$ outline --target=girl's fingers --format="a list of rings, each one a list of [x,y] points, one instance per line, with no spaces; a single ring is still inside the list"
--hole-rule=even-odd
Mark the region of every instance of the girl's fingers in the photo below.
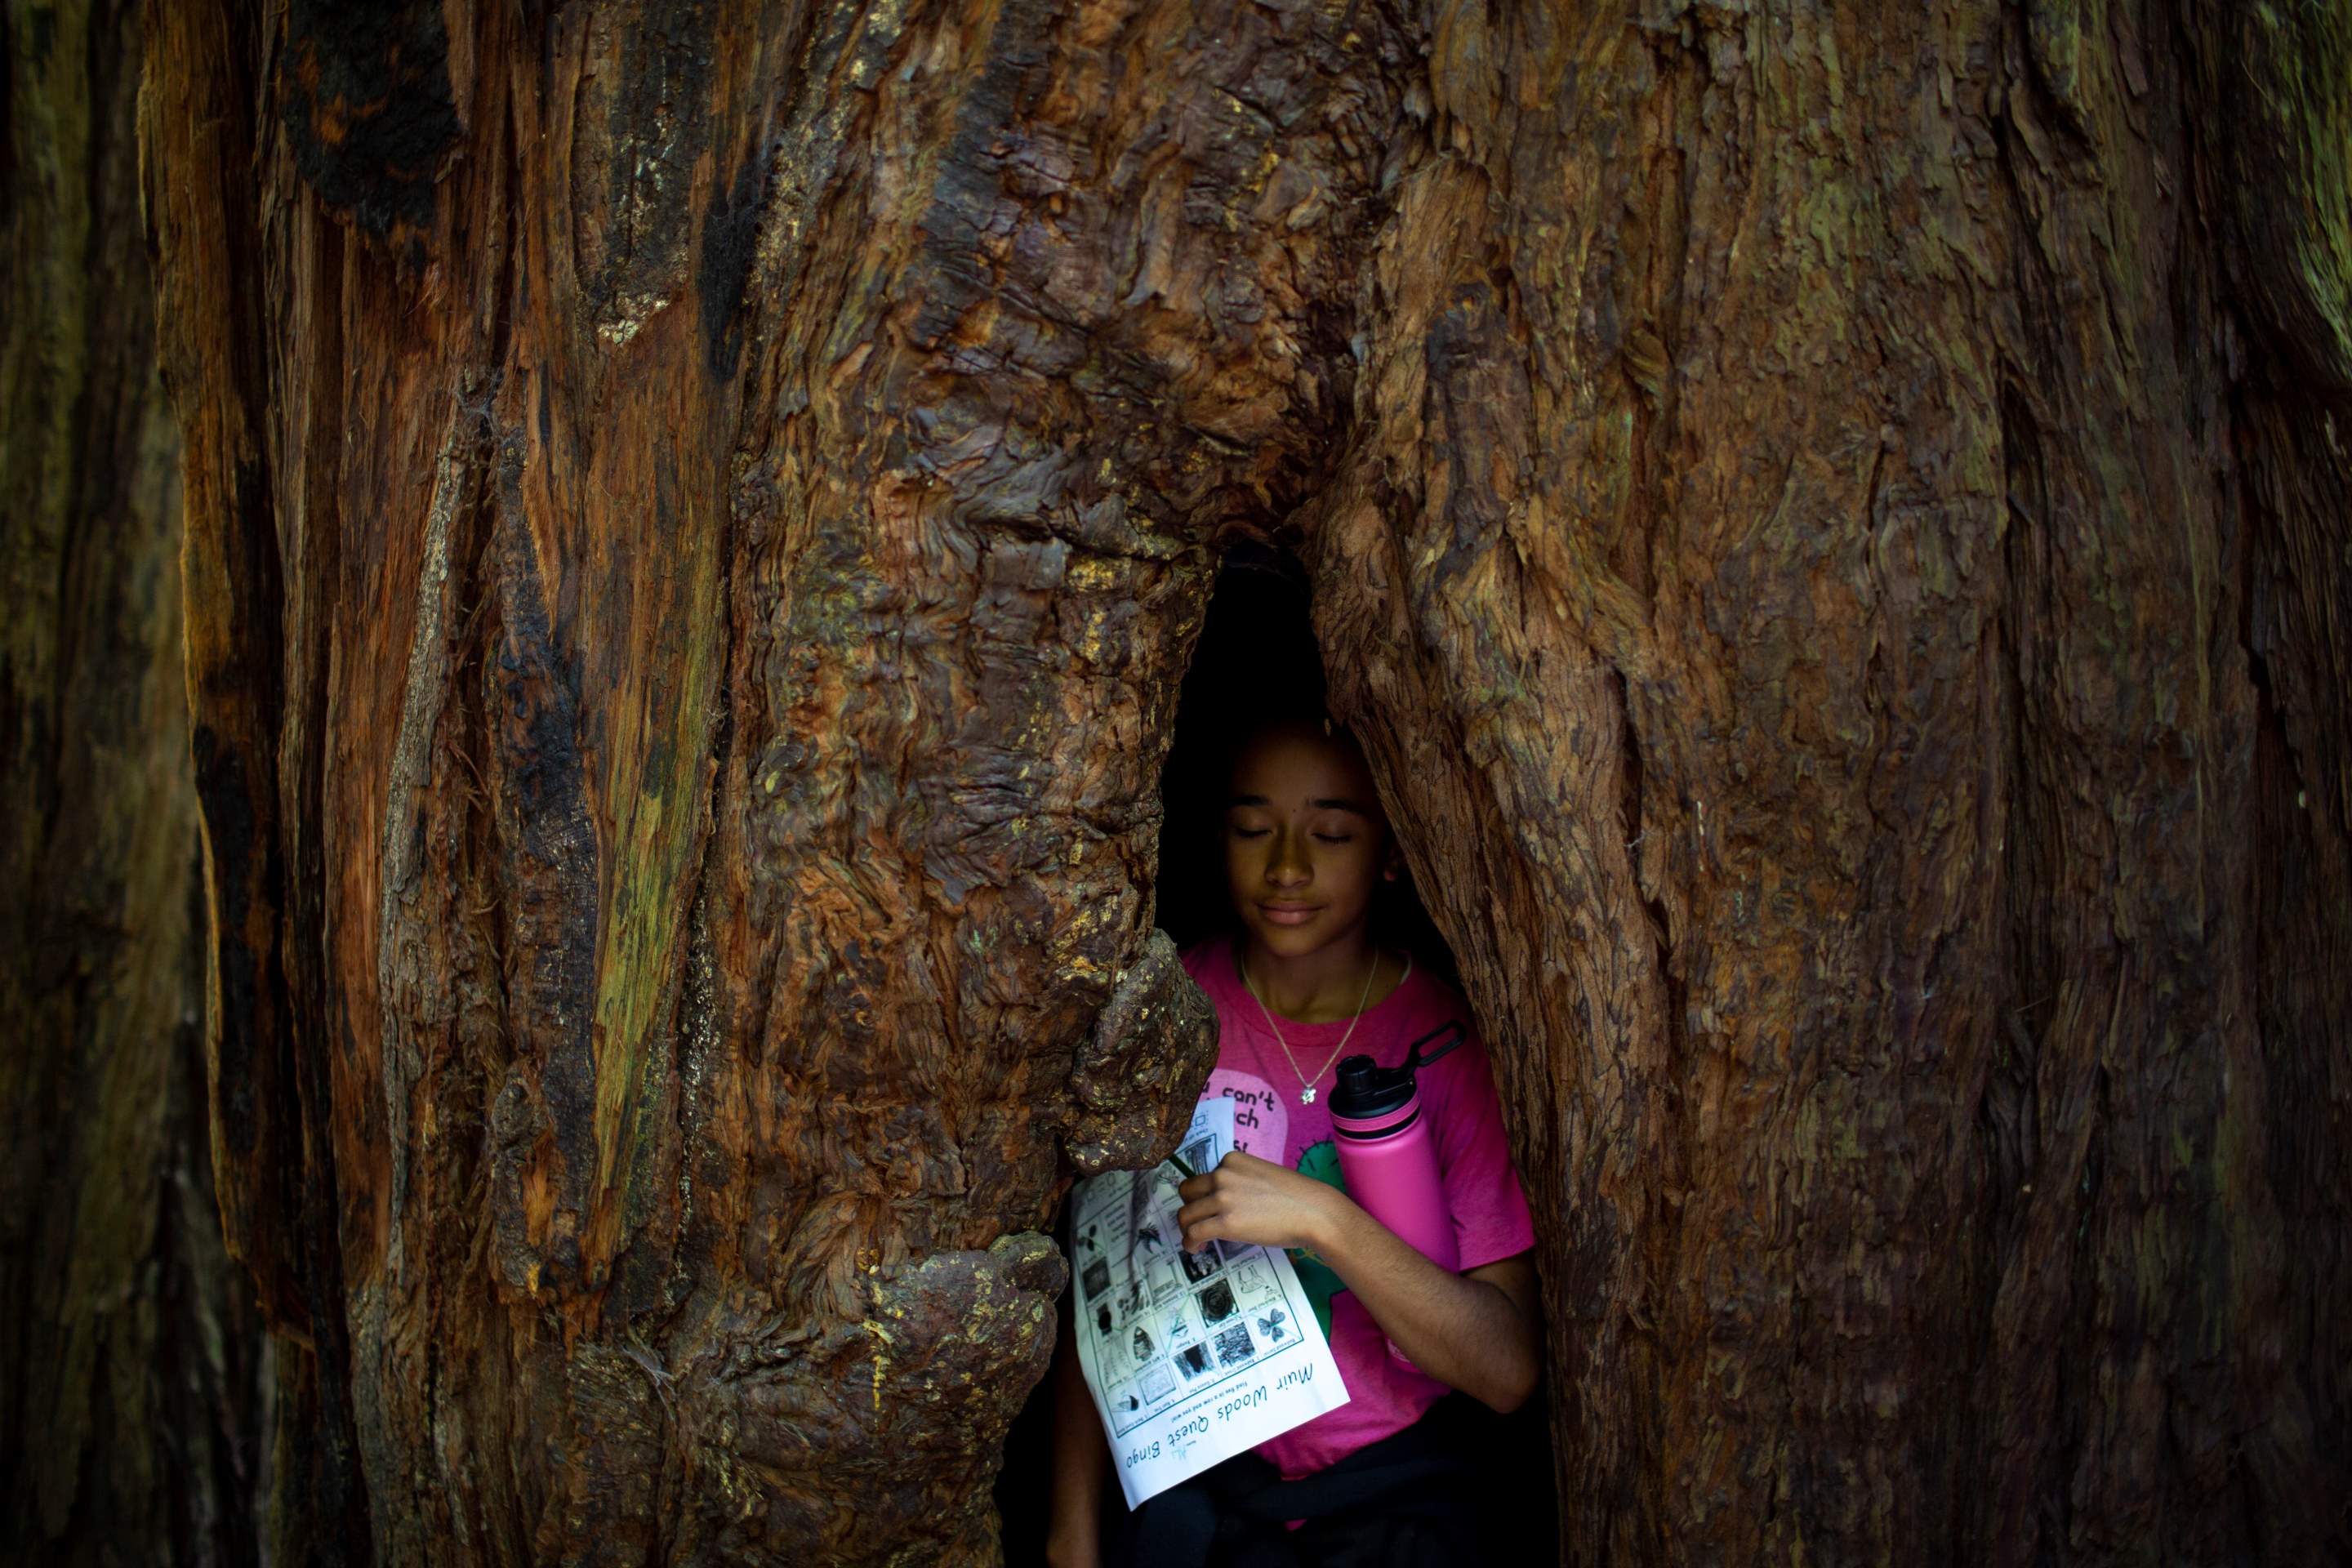
[[[1218,1164],[1180,1184],[1177,1189],[1179,1195],[1193,1201],[1217,1190],[1221,1178],[1229,1181],[1235,1175],[1246,1175],[1251,1165],[1263,1166],[1268,1163],[1237,1149],[1226,1153]]]
[[[1204,1197],[1183,1206],[1176,1216],[1181,1229],[1189,1236],[1193,1226],[1202,1220],[1223,1213],[1223,1205],[1212,1197]]]
[[[1294,1174],[1286,1169],[1237,1150],[1227,1153],[1220,1165],[1179,1185],[1178,1193],[1188,1200],[1176,1215],[1186,1250],[1196,1252],[1206,1240],[1231,1240],[1273,1246],[1295,1245],[1288,1238],[1298,1231],[1296,1193],[1286,1189],[1279,1178]]]
[[[1197,1253],[1207,1241],[1225,1238],[1226,1235],[1220,1214],[1209,1214],[1184,1225],[1182,1230],[1182,1245],[1187,1252]]]

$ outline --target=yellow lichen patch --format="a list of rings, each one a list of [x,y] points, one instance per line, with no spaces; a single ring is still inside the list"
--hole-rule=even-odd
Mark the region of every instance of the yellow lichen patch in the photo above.
[[[861,1326],[878,1342],[873,1363],[871,1394],[873,1408],[877,1412],[881,1409],[883,1386],[888,1369],[887,1349],[896,1342],[881,1324],[869,1319]]]

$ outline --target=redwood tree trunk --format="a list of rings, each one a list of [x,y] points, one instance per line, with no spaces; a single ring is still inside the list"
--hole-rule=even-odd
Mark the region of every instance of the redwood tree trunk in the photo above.
[[[310,1426],[287,1527],[316,1550],[395,1562],[986,1561],[996,1445],[1047,1357],[1062,1262],[1042,1232],[1070,1174],[1156,1153],[1208,1066],[1202,1005],[1151,932],[1159,762],[1220,545],[1270,534],[1309,560],[1337,703],[1358,725],[1496,1051],[1545,1266],[1568,1561],[2294,1561],[2343,1539],[2347,1163],[2347,498],[2333,416],[2352,389],[2344,188],[2352,44],[2318,12],[2223,24],[2151,5],[1707,6],[880,5],[245,6],[194,0],[152,14],[147,144],[172,378],[187,441],[189,671],[214,920],[212,1061],[226,1225],[299,1363],[289,1399]]]
[[[2152,5],[1937,5],[1495,19],[1469,5],[1432,25],[1431,93],[1376,257],[1349,458],[1308,521],[1328,663],[1364,731],[1499,1052],[1545,1257],[1567,1557],[1572,1561],[2314,1562],[2346,1546],[2347,1213],[2352,789],[2344,695],[2352,653],[2352,539],[2336,419],[2352,387],[2352,37],[2338,12],[2220,21]]]
[[[254,1550],[261,1344],[247,1296],[223,1252],[211,1192],[202,1047],[196,802],[186,765],[176,433],[155,370],[152,295],[137,203],[138,5],[10,5],[0,37],[0,1560],[49,1564],[248,1563]]]

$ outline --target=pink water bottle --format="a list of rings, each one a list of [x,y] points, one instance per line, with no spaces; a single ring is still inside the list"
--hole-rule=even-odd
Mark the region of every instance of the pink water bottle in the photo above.
[[[1406,1060],[1395,1068],[1381,1068],[1367,1055],[1349,1056],[1339,1064],[1330,1106],[1339,1166],[1349,1195],[1381,1224],[1447,1271],[1457,1270],[1459,1254],[1440,1178],[1436,1149],[1417,1093],[1416,1072],[1454,1048],[1464,1037],[1460,1024],[1451,1022],[1412,1044]],[[1421,1047],[1443,1035],[1449,1037],[1425,1058]]]

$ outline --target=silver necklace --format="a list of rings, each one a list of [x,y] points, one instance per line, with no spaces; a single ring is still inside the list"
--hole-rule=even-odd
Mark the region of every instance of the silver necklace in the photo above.
[[[1301,1104],[1312,1104],[1317,1097],[1316,1084],[1336,1061],[1345,1047],[1362,1015],[1371,982],[1378,970],[1379,955],[1376,948],[1358,1005],[1339,1044],[1312,1078],[1303,1073],[1247,970],[1245,956],[1236,960],[1246,987],[1261,1009],[1261,1014],[1302,1085]]]

